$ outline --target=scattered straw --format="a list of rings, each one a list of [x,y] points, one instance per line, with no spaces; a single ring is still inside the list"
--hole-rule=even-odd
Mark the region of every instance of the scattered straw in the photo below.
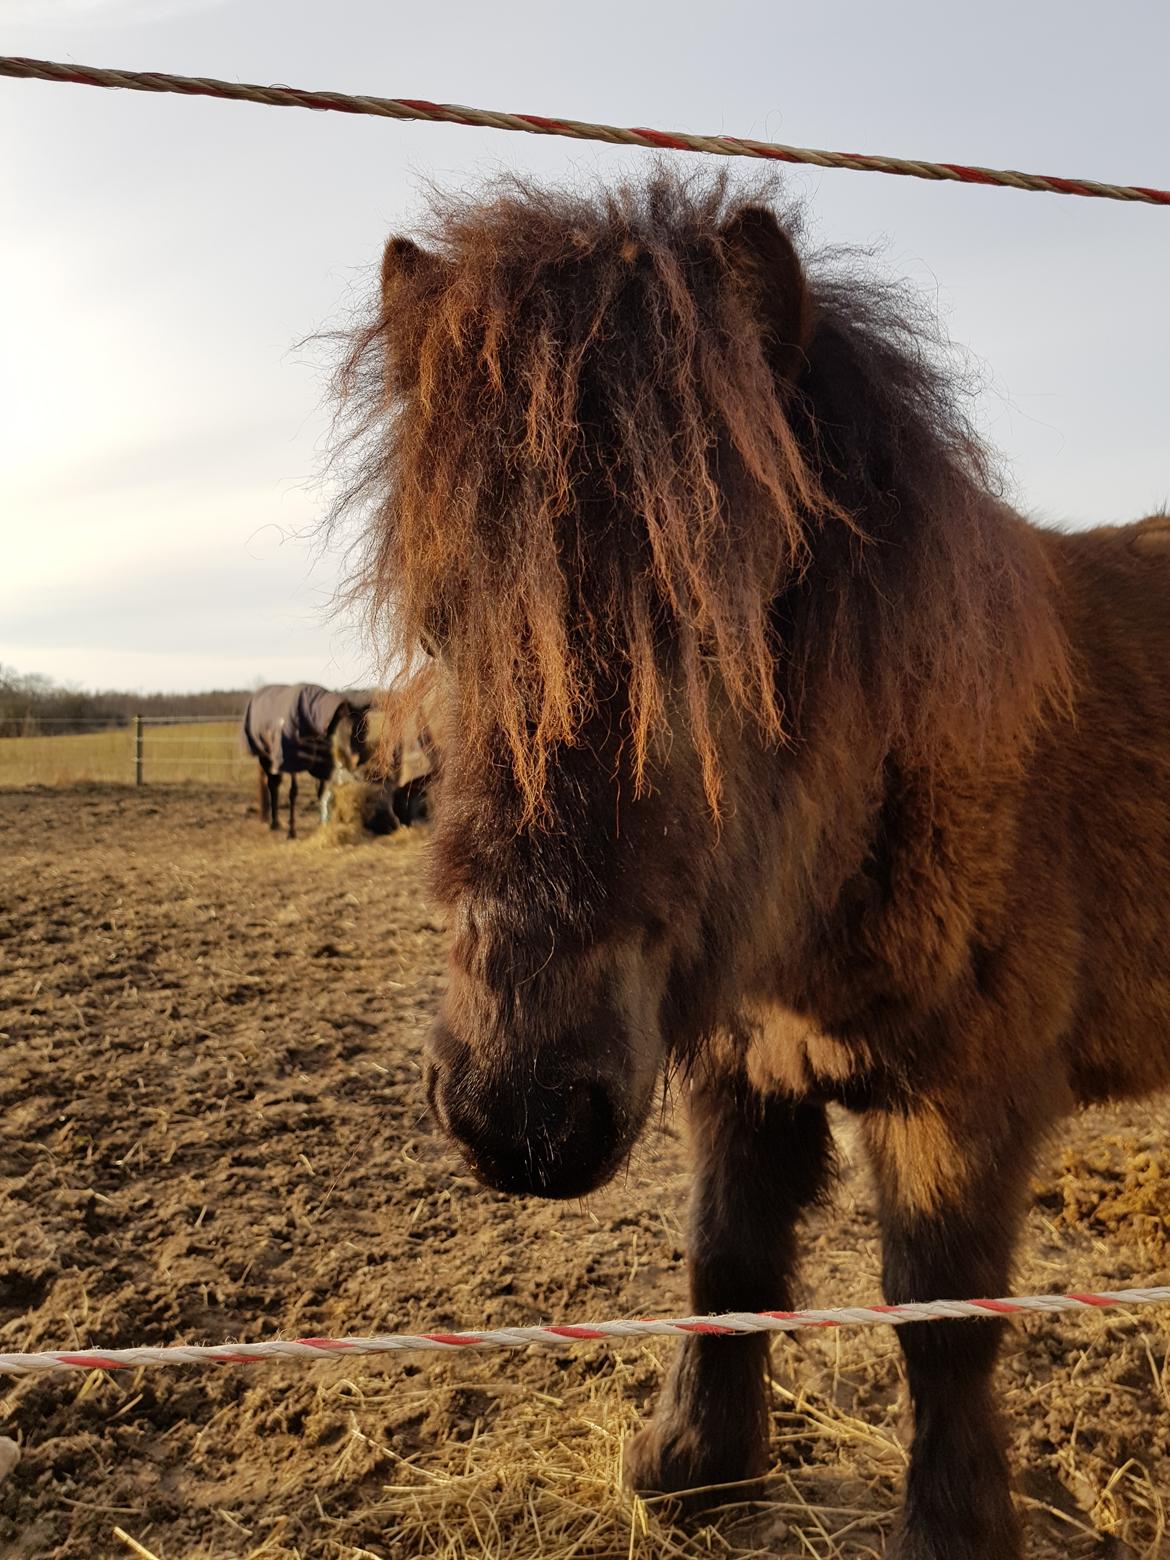
[[[161,1560],[158,1556],[135,1539],[121,1528],[116,1526],[113,1530],[114,1534],[128,1549],[142,1560]]]

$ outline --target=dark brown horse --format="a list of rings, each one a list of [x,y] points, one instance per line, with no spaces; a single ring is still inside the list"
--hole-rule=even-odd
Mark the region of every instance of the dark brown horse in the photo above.
[[[428,1090],[435,1113],[485,1183],[514,1192],[574,1198],[603,1183],[628,1156],[667,1069],[684,1083],[693,1128],[692,1303],[699,1312],[792,1306],[797,1220],[831,1185],[830,1100],[857,1112],[879,1185],[888,1301],[1004,1294],[1037,1140],[1078,1103],[1144,1093],[1170,1081],[1170,520],[1065,535],[1030,524],[1003,504],[945,373],[903,302],[797,250],[792,222],[714,187],[656,180],[594,199],[509,186],[477,204],[441,208],[421,246],[398,238],[385,251],[381,312],[350,360],[350,389],[379,374],[380,441],[359,472],[359,491],[378,500],[364,583],[395,654],[429,648],[448,704],[433,875],[455,925],[449,986],[431,1044]],[[1011,1560],[1022,1552],[992,1380],[1002,1324],[989,1319],[901,1327],[916,1429],[896,1552],[904,1560]],[[682,1491],[767,1470],[767,1341],[692,1336],[683,1343],[654,1418],[627,1450],[629,1479],[642,1491]]]
[[[379,695],[379,705],[388,740],[384,743],[380,763],[351,769],[338,765],[327,785],[322,805],[322,822],[327,822],[333,813],[336,790],[347,782],[362,781],[365,787],[361,807],[363,825],[370,833],[382,835],[429,820],[432,812],[432,788],[439,772],[440,758],[432,730],[435,696],[433,689],[422,700],[412,697],[400,704],[398,695],[392,690]]]

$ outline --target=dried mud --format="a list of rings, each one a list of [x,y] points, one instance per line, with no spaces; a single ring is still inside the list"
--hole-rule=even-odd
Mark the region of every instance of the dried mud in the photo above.
[[[442,980],[444,930],[423,893],[423,830],[348,849],[321,849],[307,814],[302,841],[267,835],[241,796],[210,791],[106,789],[0,793],[0,1007],[4,1148],[0,1171],[0,1347],[7,1350],[423,1329],[669,1312],[686,1307],[682,1239],[686,1155],[681,1126],[664,1112],[625,1178],[579,1206],[512,1202],[475,1186],[426,1120],[417,1056]],[[777,1472],[764,1507],[728,1511],[698,1529],[676,1529],[619,1492],[620,1439],[651,1402],[669,1346],[430,1357],[36,1377],[2,1384],[0,1431],[22,1443],[22,1462],[0,1485],[0,1555],[20,1560],[133,1555],[118,1527],[159,1560],[468,1556],[879,1555],[891,1522],[903,1460],[897,1343],[889,1331],[809,1336],[778,1350]],[[1000,1378],[1035,1557],[1170,1553],[1161,1535],[1170,1468],[1170,1321],[1154,1312],[1028,1322],[1013,1330]],[[1068,1124],[1049,1148],[1037,1181],[1016,1283],[1026,1291],[1167,1282],[1166,1107],[1158,1104],[1095,1113]],[[837,1203],[810,1227],[804,1294],[819,1305],[862,1301],[878,1294],[877,1241],[868,1188],[841,1123],[846,1170]]]

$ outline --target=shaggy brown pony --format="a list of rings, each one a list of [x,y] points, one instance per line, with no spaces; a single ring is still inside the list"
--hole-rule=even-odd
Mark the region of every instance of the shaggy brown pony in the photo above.
[[[485,1183],[514,1192],[573,1198],[604,1182],[630,1153],[666,1069],[683,1079],[693,1127],[692,1302],[698,1311],[792,1307],[796,1223],[831,1182],[830,1100],[857,1112],[879,1187],[888,1301],[1004,1294],[1037,1139],[1077,1103],[1143,1093],[1170,1081],[1170,519],[1067,535],[1037,527],[1004,506],[932,347],[899,299],[798,254],[791,221],[715,186],[659,176],[593,199],[510,184],[478,203],[441,205],[421,245],[395,238],[384,254],[382,308],[349,362],[351,391],[376,374],[379,424],[357,487],[375,505],[361,585],[395,655],[430,650],[448,709],[433,874],[455,924],[449,986],[431,1044],[427,1086],[435,1113]],[[1022,1549],[991,1380],[1002,1324],[978,1319],[900,1328],[916,1430],[895,1552],[904,1560],[1012,1560]],[[767,1340],[693,1337],[683,1341],[654,1419],[628,1447],[627,1471],[637,1489],[678,1492],[767,1471]]]

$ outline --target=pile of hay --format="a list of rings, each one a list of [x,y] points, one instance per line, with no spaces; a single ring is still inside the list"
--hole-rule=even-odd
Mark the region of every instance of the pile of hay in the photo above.
[[[392,805],[393,789],[381,783],[352,778],[343,784],[333,783],[328,812],[328,821],[322,824],[313,836],[313,841],[324,847],[356,845],[375,837],[393,833],[397,827]]]

